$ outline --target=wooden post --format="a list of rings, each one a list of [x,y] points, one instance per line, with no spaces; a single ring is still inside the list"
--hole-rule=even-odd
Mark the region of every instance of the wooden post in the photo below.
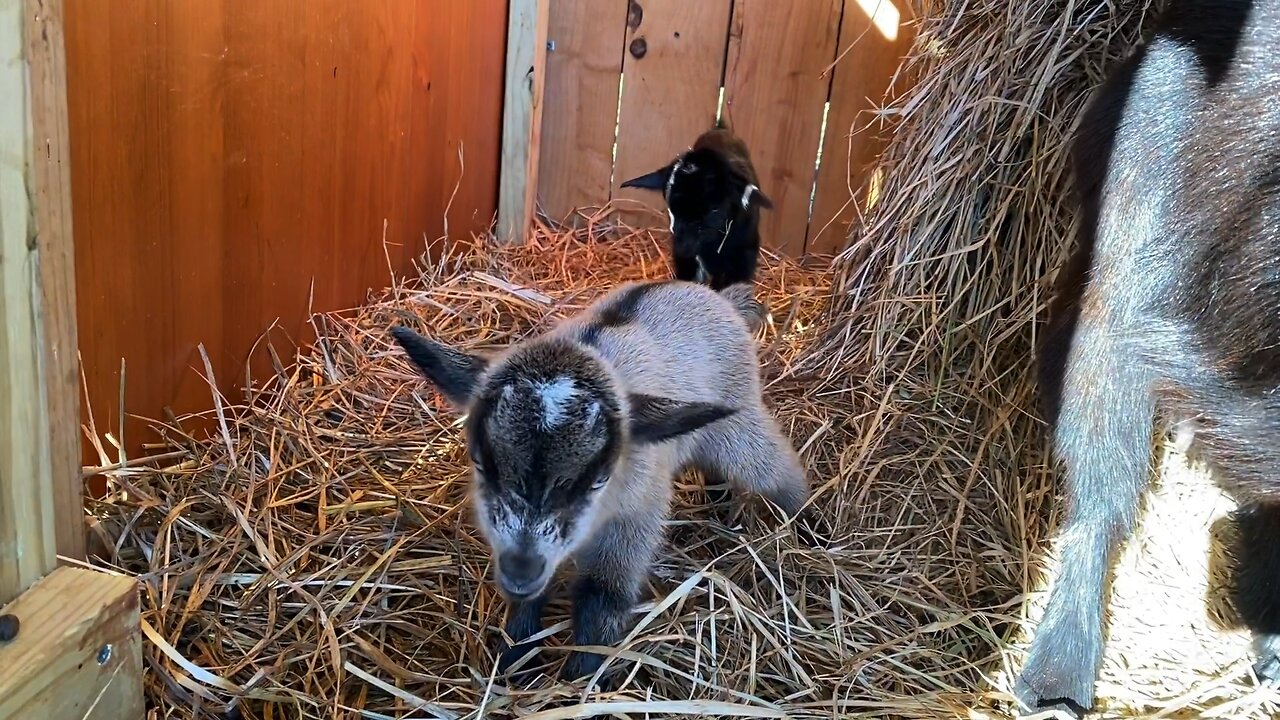
[[[139,606],[139,597],[134,580],[80,568],[60,567],[0,612],[0,617],[15,618],[1,623],[17,624],[13,640],[0,643],[0,714],[0,718],[35,718],[87,720],[141,720],[144,714]]]
[[[34,184],[30,195],[34,204],[34,236],[42,286],[45,377],[50,439],[57,554],[70,559],[85,559],[84,492],[80,447],[80,372],[75,312],[76,304],[65,59],[62,0],[25,0],[26,42],[31,100],[32,154],[30,161]]]
[[[550,0],[510,0],[509,12],[498,218],[498,239],[506,243],[523,242],[535,210],[545,71]]]
[[[67,384],[67,358],[75,353],[75,309],[71,277],[66,145],[65,71],[61,61],[60,5],[54,0],[0,0],[0,135],[0,605],[0,718],[88,718],[94,720],[139,720],[143,717],[142,673],[138,594],[134,580],[80,568],[56,567],[59,527],[83,539],[83,508],[79,493],[78,445],[74,442],[78,417],[68,421],[64,414],[75,407],[76,384]]]

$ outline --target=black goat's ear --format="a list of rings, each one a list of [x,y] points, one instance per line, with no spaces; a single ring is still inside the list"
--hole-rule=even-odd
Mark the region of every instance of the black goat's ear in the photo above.
[[[452,348],[427,338],[406,327],[396,326],[389,331],[413,365],[459,410],[465,407],[476,387],[479,378],[487,366],[487,362],[483,357]]]
[[[633,441],[642,444],[656,443],[672,439],[696,430],[735,413],[735,409],[712,403],[697,401],[681,401],[664,397],[634,393],[629,396],[631,411],[629,431]]]
[[[753,204],[766,209],[773,209],[773,203],[756,185],[749,185],[747,189],[744,193],[744,207],[749,204]]]
[[[622,188],[636,188],[660,191],[664,190],[667,182],[673,170],[674,162],[652,172],[624,181],[621,185]]]

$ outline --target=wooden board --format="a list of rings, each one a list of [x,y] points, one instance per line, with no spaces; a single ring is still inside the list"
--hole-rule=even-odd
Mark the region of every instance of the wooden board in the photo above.
[[[762,213],[762,245],[796,257],[803,252],[824,108],[830,80],[821,73],[834,60],[842,0],[808,0],[802,3],[785,3],[774,0],[739,0],[735,1],[726,68],[724,113],[732,129],[747,142],[759,175],[762,191],[774,201],[775,209]]]
[[[805,252],[835,254],[841,250],[849,234],[849,226],[865,199],[859,191],[888,139],[892,126],[886,121],[878,120],[869,112],[884,105],[895,73],[912,41],[912,27],[909,23],[909,4],[900,0],[845,0],[837,64],[834,68],[827,128],[816,186],[816,194]],[[894,93],[904,90],[900,85],[893,88]]]
[[[14,616],[19,623],[17,635],[11,642],[0,644],[0,702],[0,718],[25,718],[91,720],[139,720],[143,717],[142,660],[138,591],[135,580],[79,568],[60,567],[3,609],[0,613]]]
[[[33,243],[27,162],[31,154],[28,131],[27,72],[23,34],[23,3],[0,3],[0,97],[7,100],[0,103],[0,603],[7,603],[56,566],[55,507],[50,459],[49,424],[43,369],[43,315],[73,312],[71,307],[42,305],[38,244]]]
[[[163,3],[140,0],[67,3],[65,22],[79,336],[88,394],[98,432],[120,436],[119,374],[122,358],[126,364],[125,411],[162,420],[167,406],[177,413],[205,411],[213,406],[197,344],[204,343],[227,401],[239,402],[248,352],[274,322],[273,336],[287,362],[292,343],[309,339],[308,312],[352,307],[389,283],[389,271],[408,272],[413,259],[444,234],[447,204],[449,233],[462,240],[491,226],[496,206],[507,2],[502,0],[437,3],[395,0],[367,4],[333,0],[281,0],[267,4],[227,0]],[[122,433],[131,458],[152,435],[144,422],[129,419]],[[271,368],[260,351],[251,367],[260,381]]]
[[[618,188],[622,181],[660,168],[693,143],[697,136],[715,124],[731,8],[731,0],[635,0],[628,15],[617,151],[612,196],[619,214],[628,221],[643,226],[667,226],[665,206],[658,192]]]
[[[619,86],[628,0],[552,0],[550,6],[546,77],[537,194],[540,208],[551,220],[566,221],[575,209],[604,207],[610,197]]]
[[[43,308],[44,375],[50,434],[50,462],[58,555],[73,559],[85,558],[84,485],[81,475],[80,434],[80,374],[75,311],[76,303],[65,58],[62,0],[25,0],[26,46],[30,80],[32,143],[31,186]]]
[[[502,145],[497,237],[504,242],[523,242],[535,209],[540,140],[542,129],[542,112],[546,67],[546,46],[550,0],[510,0],[506,46],[502,136]]]

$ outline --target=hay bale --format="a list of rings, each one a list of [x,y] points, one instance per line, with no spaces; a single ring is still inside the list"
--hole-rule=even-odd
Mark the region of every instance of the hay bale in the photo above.
[[[526,247],[479,245],[450,252],[353,311],[317,316],[315,341],[237,404],[215,395],[217,432],[207,440],[187,437],[173,420],[155,460],[107,470],[117,494],[91,506],[99,566],[143,580],[148,699],[155,717],[333,718],[670,716],[943,718],[1008,716],[1006,659],[1015,656],[1055,496],[1028,374],[1035,320],[1046,302],[1047,278],[1063,257],[1071,221],[1062,193],[1067,177],[1064,148],[1087,92],[1136,35],[1146,1],[1031,3],[990,0],[977,3],[921,2],[916,44],[905,70],[915,83],[892,107],[899,128],[880,169],[878,197],[833,275],[772,257],[763,264],[760,295],[774,315],[761,335],[767,397],[814,472],[818,509],[834,530],[825,552],[795,546],[788,534],[754,522],[731,528],[717,524],[683,477],[667,546],[653,575],[654,600],[640,609],[641,626],[619,660],[634,672],[620,693],[589,696],[545,678],[528,689],[493,681],[493,651],[504,608],[488,578],[488,552],[465,515],[466,456],[455,419],[390,345],[384,329],[405,320],[473,348],[501,345],[540,329],[621,281],[669,274],[655,236],[589,220],[576,232],[540,228]],[[1208,698],[1230,717],[1254,712],[1243,679],[1227,677],[1212,692],[1179,697],[1179,682],[1148,683],[1117,716],[1131,716],[1161,699],[1170,716],[1198,710]],[[553,648],[565,639],[567,604],[562,596],[547,613]]]

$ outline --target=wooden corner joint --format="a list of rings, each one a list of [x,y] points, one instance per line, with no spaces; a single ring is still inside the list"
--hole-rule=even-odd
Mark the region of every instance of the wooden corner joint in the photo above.
[[[50,720],[139,720],[143,717],[142,662],[139,595],[136,580],[95,571],[67,566],[57,568],[0,611],[0,627],[6,640],[0,640],[0,718],[46,718]]]

